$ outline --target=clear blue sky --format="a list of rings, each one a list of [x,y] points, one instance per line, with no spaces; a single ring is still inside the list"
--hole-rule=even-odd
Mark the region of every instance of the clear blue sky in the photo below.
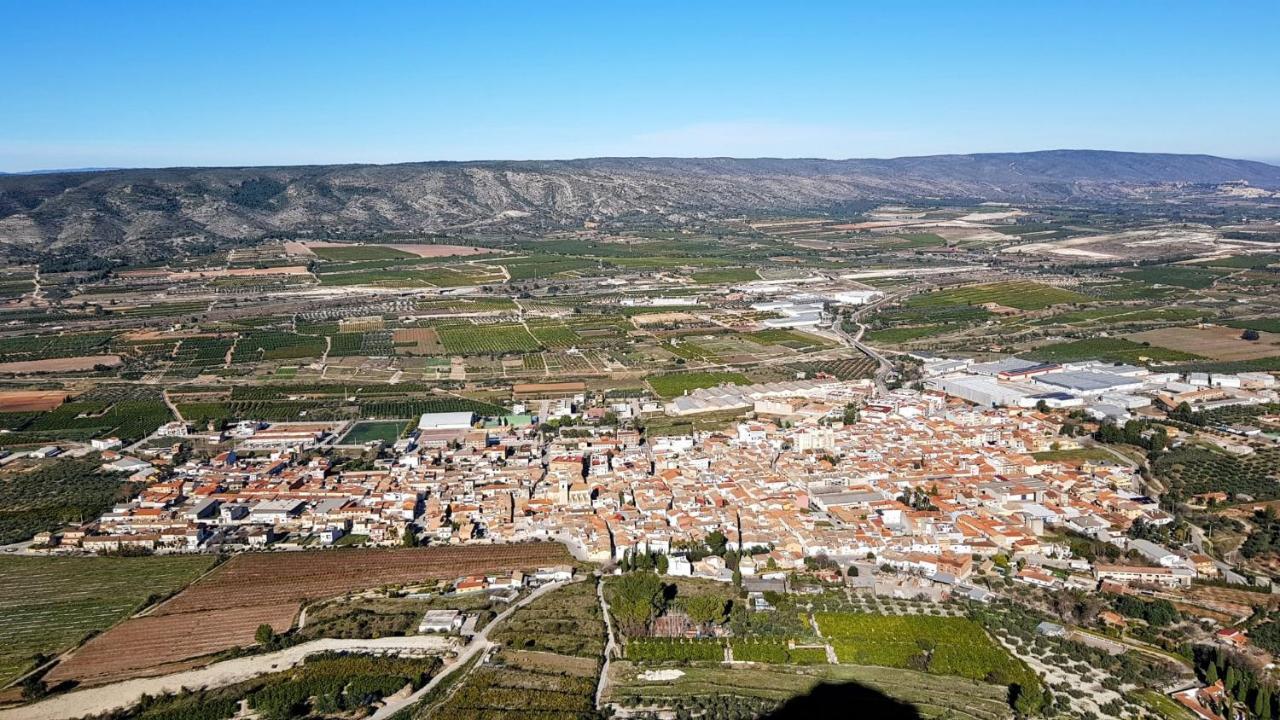
[[[394,162],[438,159],[559,158],[610,155],[881,157],[937,153],[1082,148],[1203,153],[1280,160],[1280,1],[1128,2],[751,2],[422,2],[171,0],[161,2],[0,0],[0,170],[66,167]]]

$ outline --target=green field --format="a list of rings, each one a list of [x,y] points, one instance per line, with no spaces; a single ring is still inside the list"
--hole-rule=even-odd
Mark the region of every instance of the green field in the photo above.
[[[922,308],[974,305],[992,303],[1022,310],[1040,310],[1058,304],[1088,302],[1090,298],[1074,291],[1028,281],[1008,281],[948,289],[912,297],[907,303],[909,307]]]
[[[33,656],[55,654],[74,646],[88,633],[105,629],[137,610],[152,596],[163,596],[183,587],[211,566],[213,558],[207,555],[127,558],[90,558],[0,557],[0,684],[9,681],[31,667]]]
[[[436,328],[446,352],[461,355],[480,355],[491,354],[495,355],[530,352],[535,352],[541,349],[539,343],[523,325],[511,324],[507,325],[442,325]]]
[[[800,331],[784,329],[766,329],[748,333],[743,333],[742,336],[755,342],[768,345],[782,345],[792,349],[801,350],[832,346],[832,342],[821,337]]]
[[[777,703],[808,693],[821,683],[835,684],[854,683],[878,690],[888,696],[913,705],[923,718],[963,718],[973,720],[1004,720],[1012,717],[1005,687],[960,678],[925,674],[909,670],[839,665],[792,666],[775,667],[765,666],[683,665],[678,668],[684,674],[672,680],[644,680],[640,675],[651,666],[619,660],[613,664],[608,700],[629,706],[656,704],[681,707],[696,699],[722,697],[752,698]]]
[[[382,441],[385,445],[390,445],[400,438],[408,422],[400,419],[400,421],[381,421],[359,422],[354,425],[341,440],[340,444],[363,444],[377,440]]]
[[[1050,362],[1063,362],[1095,359],[1114,362],[1135,363],[1142,363],[1145,357],[1147,361],[1162,362],[1170,362],[1200,359],[1199,356],[1172,349],[1143,345],[1120,338],[1091,338],[1071,342],[1048,345],[1023,354],[1028,359]]]
[[[1013,684],[1027,685],[1039,682],[1031,670],[998,645],[977,623],[964,618],[920,615],[891,616],[862,613],[816,613],[815,618],[823,635],[830,638],[840,663],[918,669],[935,674],[956,676],[1004,685]]]
[[[758,272],[753,268],[724,268],[700,271],[692,274],[692,279],[701,284],[715,284],[748,282],[760,279]]]
[[[1179,266],[1153,266],[1119,274],[1123,278],[1151,284],[1178,286],[1189,289],[1201,289],[1209,287],[1213,282],[1227,273],[1206,268]]]
[[[732,372],[689,372],[647,376],[646,381],[656,394],[664,398],[674,398],[692,390],[726,384],[745,385],[750,384],[750,380],[740,373]]]
[[[945,325],[925,325],[910,327],[895,327],[868,331],[864,339],[871,344],[879,343],[894,344],[931,336],[955,330],[956,328]]]

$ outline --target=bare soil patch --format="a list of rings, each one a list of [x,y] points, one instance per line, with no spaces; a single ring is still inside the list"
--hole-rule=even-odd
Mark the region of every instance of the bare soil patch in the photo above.
[[[393,337],[393,342],[399,352],[405,352],[411,354],[428,355],[443,354],[444,350],[437,332],[434,328],[402,328],[395,331]]]
[[[120,365],[122,361],[119,355],[96,355],[92,356],[78,356],[74,357],[0,363],[0,373],[20,374],[33,373],[74,372],[92,370],[99,365],[114,367]]]
[[[304,603],[380,586],[452,579],[464,574],[502,572],[570,562],[571,558],[562,545],[551,543],[520,544],[402,549],[361,549],[334,551],[251,553],[237,555],[147,615],[128,619],[87,643],[48,675],[52,681],[75,680],[83,684],[101,684],[129,678],[161,674],[192,666],[194,660],[236,647],[250,645],[258,625],[269,622],[277,631],[289,628]]]
[[[1154,346],[1168,348],[1223,361],[1249,360],[1280,355],[1280,335],[1262,332],[1258,341],[1248,341],[1241,338],[1242,329],[1217,326],[1181,327],[1156,329],[1130,335],[1128,339],[1137,342],[1147,342]]]
[[[63,391],[27,391],[0,391],[0,412],[33,412],[53,410],[62,404],[69,395]]]

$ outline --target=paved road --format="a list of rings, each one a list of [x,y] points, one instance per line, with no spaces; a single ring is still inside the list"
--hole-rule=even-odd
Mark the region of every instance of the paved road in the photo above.
[[[443,653],[451,647],[452,639],[442,636],[423,635],[362,640],[322,639],[300,644],[284,650],[228,660],[197,669],[151,678],[142,678],[61,694],[39,702],[0,712],[0,720],[64,720],[102,714],[131,707],[144,695],[157,695],[180,692],[185,689],[222,687],[246,681],[263,674],[284,670],[302,663],[308,655],[326,651]]]
[[[562,582],[543,585],[498,615],[465,645],[452,660],[447,660],[444,666],[419,690],[404,698],[390,701],[370,716],[369,720],[385,720],[399,711],[416,703],[429,693],[443,680],[459,668],[464,667],[477,654],[491,649],[496,644],[488,639],[488,634],[491,629],[495,628],[517,610],[543,595],[567,584]],[[8,719],[0,716],[0,720]]]

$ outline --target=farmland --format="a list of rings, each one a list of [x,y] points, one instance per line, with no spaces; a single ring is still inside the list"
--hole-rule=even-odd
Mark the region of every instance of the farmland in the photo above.
[[[454,578],[461,572],[492,572],[534,567],[568,561],[567,553],[559,544],[531,544],[379,550],[358,549],[304,553],[244,554],[232,558],[145,617],[133,618],[94,638],[49,674],[50,682],[71,679],[90,685],[159,673],[190,664],[206,655],[253,643],[256,628],[265,622],[280,632],[289,628],[303,603],[365,588]]]
[[[576,582],[542,597],[513,614],[494,635],[493,639],[517,650],[551,653],[588,658],[599,658],[603,654],[605,628],[596,594],[595,579]]]
[[[702,703],[753,703],[757,712],[775,707],[781,702],[806,695],[822,683],[835,684],[855,683],[912,705],[922,718],[967,717],[982,720],[1004,720],[1012,717],[1005,688],[961,678],[934,675],[908,670],[873,667],[834,665],[771,667],[761,666],[686,665],[679,668],[679,677],[646,680],[647,665],[627,661],[613,663],[609,701],[625,707],[661,705],[676,707],[688,707]]]
[[[662,397],[668,398],[680,396],[692,390],[726,384],[745,385],[751,383],[743,374],[734,372],[688,372],[649,376],[646,380],[655,393]]]
[[[1026,358],[1048,362],[1063,362],[1096,359],[1127,363],[1171,362],[1199,359],[1197,355],[1172,349],[1142,345],[1122,338],[1093,338],[1069,342],[1047,345],[1023,354]]]
[[[860,613],[818,613],[815,617],[821,633],[830,639],[841,664],[872,665],[899,668],[915,668],[935,674],[959,676],[973,680],[1028,686],[1039,682],[1031,670],[1011,656],[991,639],[979,625],[967,619],[935,616],[891,616]]]
[[[108,509],[113,502],[134,492],[121,474],[102,471],[98,463],[88,459],[60,459],[27,471],[0,471],[0,545],[30,539],[36,532],[56,530],[66,523],[84,521]]]
[[[54,655],[74,645],[89,633],[104,630],[140,608],[151,598],[175,591],[193,580],[213,563],[213,558],[206,556],[170,556],[155,558],[0,557],[0,683],[8,682],[31,665],[32,657]]]
[[[469,325],[442,325],[435,328],[446,352],[461,355],[497,355],[538,351],[541,347],[539,343],[524,325],[489,325],[481,326]]]
[[[993,304],[1023,310],[1037,310],[1060,304],[1087,302],[1090,298],[1074,291],[1034,282],[1022,281],[1010,281],[968,286],[929,293],[912,298],[908,303],[908,307],[921,308]]]
[[[1130,335],[1129,339],[1160,348],[1188,353],[1192,355],[1225,361],[1252,360],[1280,355],[1280,335],[1262,332],[1258,340],[1250,341],[1242,338],[1240,330],[1230,327],[1204,326],[1200,327],[1175,327],[1158,329]]]

